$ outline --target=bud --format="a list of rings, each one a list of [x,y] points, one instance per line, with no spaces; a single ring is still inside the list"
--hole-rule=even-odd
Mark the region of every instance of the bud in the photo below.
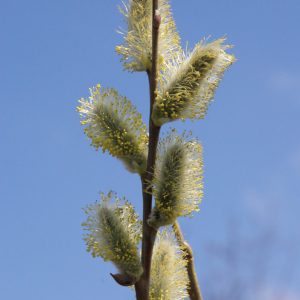
[[[204,118],[209,104],[214,97],[214,93],[225,71],[235,60],[233,56],[224,51],[231,46],[223,45],[225,39],[219,39],[212,43],[206,44],[202,42],[198,44],[190,55],[182,54],[172,61],[169,61],[167,71],[164,73],[162,82],[155,103],[152,116],[153,121],[158,127],[165,123],[179,119],[199,119]]]
[[[181,248],[177,244],[174,235],[168,231],[164,231],[158,235],[154,247],[151,269],[150,290],[150,300],[183,300],[188,298],[187,288],[189,283],[187,271],[187,261],[185,258],[185,254]]]
[[[127,32],[120,32],[124,37],[124,44],[116,47],[116,51],[121,55],[124,67],[130,71],[146,71],[151,69],[152,47],[152,0],[129,0],[129,4],[124,4],[124,8],[119,9],[125,17],[127,25]],[[161,19],[159,31],[159,56],[158,61],[161,68],[164,66],[167,61],[173,58],[176,53],[180,50],[180,40],[172,14],[169,2],[169,0],[159,0],[159,6],[158,13]]]
[[[85,133],[91,140],[93,146],[97,149],[101,147],[103,152],[107,151],[112,155],[122,160],[129,171],[142,174],[146,170],[147,150],[148,138],[146,126],[143,122],[141,115],[127,98],[121,96],[113,89],[101,89],[100,85],[90,89],[91,95],[88,99],[79,99],[80,106],[76,107],[82,118],[81,124],[85,126]]]
[[[202,146],[197,140],[188,140],[189,135],[177,136],[175,129],[173,132],[159,143],[158,152],[158,156],[156,161],[153,182],[153,194],[155,198],[155,205],[148,221],[149,225],[155,228],[173,224],[179,216],[185,216],[189,215],[193,212],[199,210],[199,205],[203,195],[203,173]]]
[[[138,219],[138,217],[133,208],[127,201],[123,200],[124,204],[121,206],[121,200],[111,191],[107,196],[101,193],[101,202],[88,206],[85,210],[87,217],[86,222],[82,224],[84,228],[88,233],[83,237],[87,245],[87,251],[91,253],[93,257],[102,257],[105,261],[109,261],[113,262],[120,272],[127,277],[129,276],[133,282],[138,280],[143,271],[137,246],[141,238],[141,223]],[[115,203],[110,203],[111,199],[115,200]]]

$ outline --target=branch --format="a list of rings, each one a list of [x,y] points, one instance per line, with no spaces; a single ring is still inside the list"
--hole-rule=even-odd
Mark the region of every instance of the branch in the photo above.
[[[155,126],[151,117],[156,95],[157,83],[157,68],[158,46],[159,28],[161,21],[161,19],[158,13],[158,0],[153,0],[152,27],[152,67],[147,72],[149,80],[150,92],[150,105],[149,128],[149,139],[148,152],[147,171],[141,178],[142,182],[143,196],[143,229],[142,252],[142,263],[144,272],[140,280],[135,285],[137,300],[149,300],[149,290],[151,266],[152,254],[157,231],[148,225],[147,221],[152,209],[152,189],[149,185],[153,178],[153,174],[156,156],[158,140],[159,140],[160,127]]]
[[[187,269],[190,283],[190,285],[188,288],[188,292],[191,300],[203,300],[196,273],[194,263],[194,258],[191,246],[186,242],[180,228],[178,221],[176,221],[173,225],[173,229],[177,240],[180,246],[182,247],[186,254],[186,258],[188,261]]]

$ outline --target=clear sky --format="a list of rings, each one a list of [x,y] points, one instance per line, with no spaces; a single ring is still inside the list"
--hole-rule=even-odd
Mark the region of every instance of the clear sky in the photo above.
[[[122,40],[115,30],[125,25],[117,9],[118,0],[63,0],[59,1],[33,0],[0,0],[0,143],[0,299],[13,300],[22,299],[31,300],[134,299],[132,291],[115,284],[108,274],[114,271],[113,265],[91,257],[85,250],[80,223],[85,219],[81,208],[97,199],[100,191],[114,190],[121,196],[126,196],[141,212],[141,190],[138,176],[129,174],[118,161],[91,148],[88,139],[84,136],[75,108],[80,97],[88,96],[88,88],[99,82],[104,86],[116,88],[132,100],[147,122],[148,108],[148,93],[146,75],[123,72],[114,48]],[[300,300],[299,248],[300,174],[300,62],[299,58],[300,40],[300,2],[296,0],[184,0],[172,0],[173,10],[183,43],[193,47],[201,38],[211,36],[212,40],[226,35],[238,60],[226,74],[205,119],[197,122],[176,122],[171,126],[190,129],[203,142],[205,165],[205,195],[200,212],[193,219],[181,220],[187,238],[194,248],[197,267],[205,296],[209,295],[208,278],[213,261],[206,248],[213,241],[226,241],[228,223],[236,223],[235,229],[242,227],[240,221],[246,223],[242,233],[243,240],[252,235],[260,235],[265,228],[273,232],[280,245],[279,250],[273,249],[272,254],[277,258],[266,284],[259,287],[260,300],[273,300],[272,293],[287,292],[286,300]],[[247,249],[246,256],[255,250],[264,254],[265,244],[259,243]],[[292,274],[292,280],[280,279],[276,273]],[[290,258],[284,268],[277,263]],[[296,253],[291,259],[290,252]]]

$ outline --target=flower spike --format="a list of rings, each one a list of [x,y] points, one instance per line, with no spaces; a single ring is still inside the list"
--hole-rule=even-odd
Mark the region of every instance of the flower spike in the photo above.
[[[187,261],[185,258],[185,254],[179,246],[178,246],[174,236],[170,231],[164,231],[159,233],[154,246],[151,270],[150,289],[150,300],[185,300],[188,296],[187,288],[189,283],[186,265],[187,267]]]
[[[91,253],[93,257],[102,257],[105,261],[109,261],[113,262],[121,273],[134,281],[138,280],[142,273],[143,272],[137,246],[141,238],[141,223],[138,219],[138,217],[134,210],[133,206],[124,200],[124,204],[121,205],[122,200],[115,195],[112,191],[106,195],[101,193],[101,202],[88,206],[85,210],[87,217],[87,221],[82,224],[85,230],[89,232],[84,236],[87,246],[87,251]],[[112,199],[116,203],[111,204]]]
[[[179,119],[200,119],[204,118],[209,105],[214,96],[214,93],[226,69],[234,62],[235,58],[224,51],[231,47],[223,44],[226,39],[220,39],[208,44],[198,43],[190,56],[183,53],[174,60],[169,62],[167,70],[163,76],[164,80],[158,93],[152,116],[152,119],[157,126],[160,126],[167,122],[170,122]]]
[[[128,4],[124,4],[124,8],[120,9],[126,20],[127,26],[127,33],[122,33],[124,36],[124,44],[116,47],[116,52],[123,56],[121,60],[123,63],[124,67],[130,71],[146,71],[151,69],[152,43],[152,0],[129,0]],[[169,2],[169,0],[159,0],[159,13],[161,17],[161,23],[159,33],[159,57],[158,61],[162,69],[166,62],[174,57],[180,48],[180,40],[172,14]]]
[[[130,101],[126,98],[121,96],[113,89],[101,89],[100,84],[90,89],[91,95],[88,99],[79,99],[80,106],[76,107],[82,118],[81,124],[85,126],[85,133],[91,140],[93,146],[97,149],[101,147],[103,152],[107,151],[112,155],[122,160],[129,171],[142,174],[146,170],[147,150],[148,138],[146,126],[143,122],[142,118]]]
[[[179,216],[185,216],[189,215],[194,211],[198,211],[203,194],[203,175],[202,146],[197,140],[189,140],[187,135],[177,136],[175,129],[173,132],[159,143],[159,150],[154,172],[153,185],[153,194],[155,198],[155,205],[148,221],[149,225],[155,228],[173,224]]]

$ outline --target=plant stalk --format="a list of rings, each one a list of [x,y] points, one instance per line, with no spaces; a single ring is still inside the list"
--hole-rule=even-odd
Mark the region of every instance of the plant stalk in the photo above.
[[[189,296],[191,300],[203,300],[203,299],[198,281],[194,263],[194,258],[191,246],[185,240],[183,235],[179,224],[177,220],[173,225],[173,229],[177,240],[180,246],[182,247],[186,254],[186,256],[185,256],[188,261],[187,267],[188,275],[190,283],[188,290]]]
[[[157,68],[158,48],[159,28],[161,20],[158,11],[158,0],[153,0],[152,5],[152,67],[147,72],[149,80],[150,94],[150,105],[149,128],[149,139],[148,152],[147,169],[145,174],[141,176],[143,195],[143,228],[142,251],[142,263],[144,272],[140,280],[135,285],[137,300],[149,300],[149,292],[150,278],[152,254],[157,231],[148,225],[147,221],[152,209],[152,189],[149,185],[153,178],[154,167],[156,158],[157,146],[159,138],[160,128],[154,124],[151,117],[156,95],[157,83]]]

